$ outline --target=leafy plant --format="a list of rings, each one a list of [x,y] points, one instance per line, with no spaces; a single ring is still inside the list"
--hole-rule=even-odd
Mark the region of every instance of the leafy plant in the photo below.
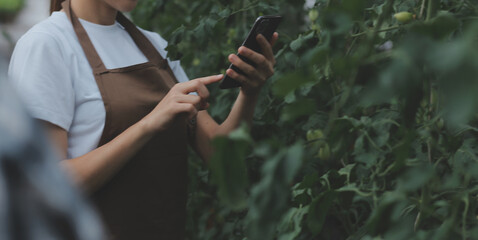
[[[7,22],[12,20],[18,13],[23,7],[24,3],[24,0],[0,0],[0,22]]]
[[[280,40],[276,47],[276,73],[264,87],[250,132],[242,128],[230,136],[216,140],[217,153],[211,162],[210,171],[195,158],[190,161],[190,197],[188,205],[188,228],[188,239],[478,239],[477,211],[478,177],[477,116],[478,94],[478,47],[477,1],[467,0],[319,0],[306,6],[305,1],[286,0],[266,1],[177,1],[143,0],[132,15],[136,22],[145,28],[158,31],[170,42],[169,57],[179,58],[191,78],[213,74],[225,70],[228,65],[226,55],[235,52],[256,17],[262,14],[281,14],[286,17],[279,30]],[[237,94],[235,90],[225,91],[213,87],[210,114],[219,121],[224,119]]]

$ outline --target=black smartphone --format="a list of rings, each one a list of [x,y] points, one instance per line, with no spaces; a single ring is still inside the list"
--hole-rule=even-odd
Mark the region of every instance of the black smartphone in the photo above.
[[[261,48],[259,44],[256,39],[257,34],[262,34],[269,42],[273,35],[282,19],[282,16],[259,16],[256,20],[246,39],[242,45],[256,52],[262,53]],[[219,87],[222,89],[225,89],[237,87],[241,87],[241,83],[233,79],[227,75],[221,80]],[[235,66],[231,64],[229,68],[233,70],[242,75],[245,75],[240,69]],[[253,62],[239,54],[237,54],[243,61],[251,65],[255,65]]]

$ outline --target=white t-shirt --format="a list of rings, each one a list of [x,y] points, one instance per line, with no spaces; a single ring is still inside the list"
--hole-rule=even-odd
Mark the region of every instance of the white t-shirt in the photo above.
[[[49,18],[37,24],[31,29],[18,41],[12,56],[9,68],[9,78],[13,83],[32,116],[38,119],[44,120],[59,126],[68,132],[68,145],[67,158],[74,158],[87,153],[97,147],[105,124],[105,112],[104,105],[90,66],[86,58],[71,24],[64,12],[54,12]],[[108,26],[95,24],[80,19],[102,61],[108,69],[119,68],[146,62],[147,58],[142,53],[129,35],[119,23]],[[156,33],[151,32],[140,29],[158,50],[165,59],[167,42]],[[180,65],[179,61],[169,61],[170,66],[179,82],[189,81]]]

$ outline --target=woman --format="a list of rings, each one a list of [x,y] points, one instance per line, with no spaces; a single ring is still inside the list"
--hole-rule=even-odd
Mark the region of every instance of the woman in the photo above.
[[[275,62],[271,45],[279,38],[276,32],[270,44],[263,36],[256,37],[263,50],[263,55],[243,47],[238,51],[258,65],[253,67],[231,53],[228,60],[248,75],[244,76],[230,69],[225,73],[244,84],[227,119],[220,126],[207,113],[209,93],[205,85],[220,81],[222,74],[188,81],[178,62],[165,61],[167,43],[157,34],[137,28],[120,13],[134,10],[137,0],[51,0],[52,16],[34,27],[19,40],[12,57],[9,72],[10,79],[14,82],[33,116],[43,122],[64,159],[62,163],[82,188],[89,192],[111,234],[111,239],[182,239],[184,233],[187,174],[186,149],[188,141],[204,160],[211,155],[210,140],[216,135],[229,133],[244,121],[250,123],[261,86],[272,75]]]

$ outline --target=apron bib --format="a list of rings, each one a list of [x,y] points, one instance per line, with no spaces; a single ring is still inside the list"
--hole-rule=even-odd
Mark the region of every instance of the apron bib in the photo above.
[[[185,210],[187,195],[187,155],[188,127],[186,121],[178,121],[169,129],[158,134],[150,141],[109,180],[99,189],[91,195],[92,201],[96,206],[109,232],[109,239],[128,240],[139,239],[143,240],[152,239],[184,239],[185,215]],[[71,8],[69,0],[63,2],[63,8],[72,24],[80,43],[92,69],[97,84],[103,100],[106,112],[106,123],[98,146],[109,142],[132,125],[136,123],[153,110],[177,81],[166,60],[162,58],[156,49],[146,37],[138,30],[136,26],[119,12],[116,20],[122,25],[148,60],[148,62],[118,69],[106,69],[84,29]]]

